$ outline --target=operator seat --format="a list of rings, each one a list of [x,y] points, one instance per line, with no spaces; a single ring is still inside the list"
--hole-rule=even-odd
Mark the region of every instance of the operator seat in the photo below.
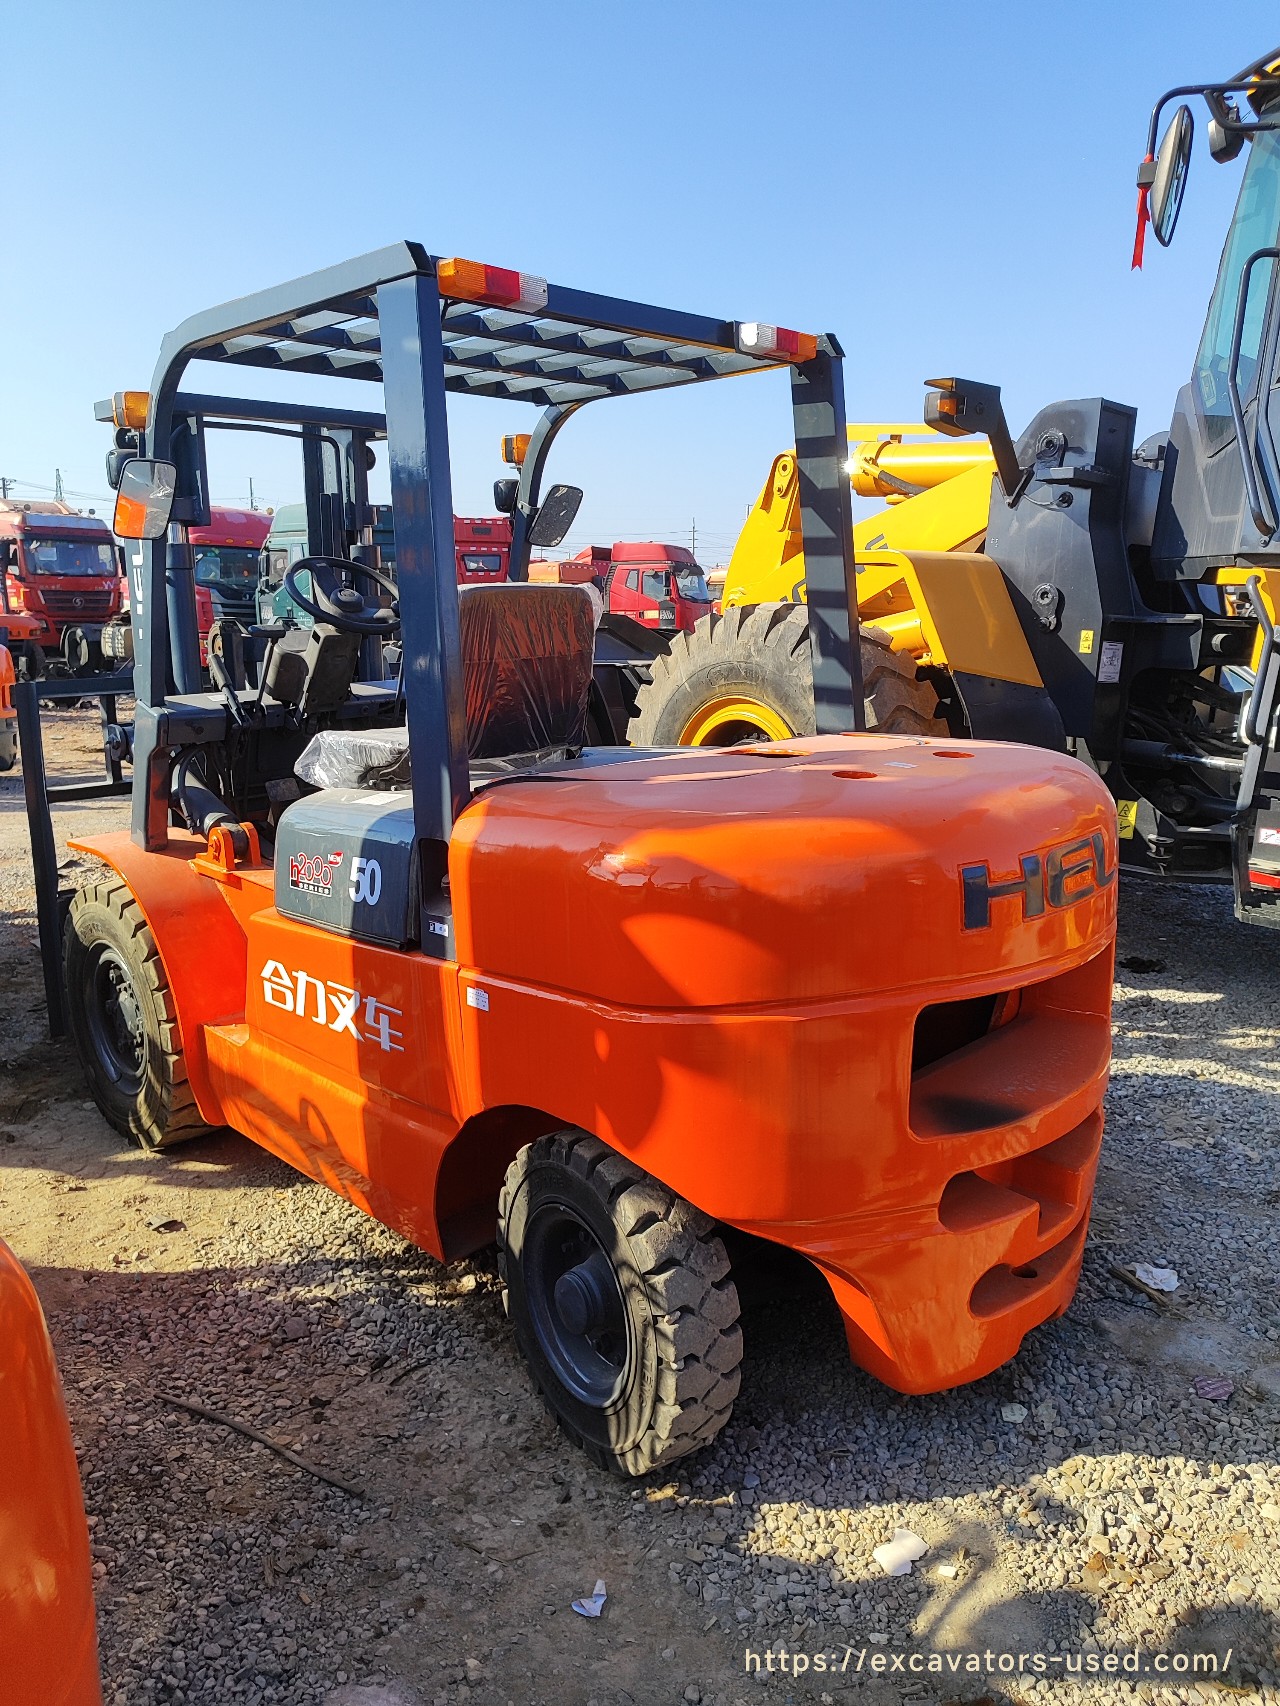
[[[480,583],[459,587],[459,624],[468,751],[476,784],[496,773],[564,759],[588,743],[588,704],[594,655],[594,620],[591,600],[582,587],[520,583]],[[409,785],[410,764],[407,728],[376,731],[321,731],[298,759],[295,770],[301,779],[321,788],[400,788]]]

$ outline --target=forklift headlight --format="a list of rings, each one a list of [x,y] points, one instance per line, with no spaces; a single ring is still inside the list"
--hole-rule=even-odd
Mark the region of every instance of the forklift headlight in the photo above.
[[[528,311],[545,309],[548,298],[547,280],[538,276],[454,257],[439,260],[437,264],[437,285],[441,296]]]
[[[127,429],[138,432],[145,430],[149,416],[150,396],[146,391],[124,391],[113,394],[112,413],[113,424],[119,429]]]

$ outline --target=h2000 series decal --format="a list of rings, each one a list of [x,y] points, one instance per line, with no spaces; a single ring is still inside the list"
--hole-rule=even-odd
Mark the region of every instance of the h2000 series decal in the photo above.
[[[334,875],[344,856],[341,850],[327,855],[291,855],[289,861],[289,883],[292,888],[326,897],[331,896]]]
[[[990,926],[992,901],[1020,896],[1023,920],[1044,916],[1048,909],[1058,910],[1083,900],[1110,886],[1117,879],[1118,863],[1107,864],[1107,840],[1100,830],[1084,838],[1060,845],[1042,854],[1026,854],[1019,859],[1020,875],[994,880],[986,861],[961,867],[962,926],[966,931]]]

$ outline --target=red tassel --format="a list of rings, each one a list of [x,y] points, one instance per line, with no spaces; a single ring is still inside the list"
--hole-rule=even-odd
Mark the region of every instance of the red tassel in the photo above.
[[[1143,262],[1145,237],[1146,229],[1150,221],[1148,204],[1149,186],[1143,184],[1139,189],[1137,203],[1137,225],[1131,266],[1131,270],[1142,268]],[[1152,164],[1153,156],[1149,155],[1145,157],[1144,164]]]

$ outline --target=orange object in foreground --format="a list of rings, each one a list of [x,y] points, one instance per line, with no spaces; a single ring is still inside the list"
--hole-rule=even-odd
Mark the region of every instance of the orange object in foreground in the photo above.
[[[0,1697],[6,1706],[101,1706],[88,1534],[74,1449],[51,1346],[38,1299],[28,1277],[7,1246],[0,1242]]]
[[[931,1392],[983,1376],[1015,1354],[1026,1331],[1066,1309],[1078,1276],[1102,1129],[1116,898],[1115,808],[1100,781],[1071,758],[1022,747],[855,734],[742,748],[656,751],[481,791],[457,822],[449,852],[456,958],[379,946],[280,915],[271,867],[175,831],[160,856],[118,834],[76,844],[123,875],[160,943],[194,1097],[205,1120],[240,1130],[437,1255],[452,1259],[491,1241],[502,1174],[523,1143],[572,1126],[589,1132],[713,1219],[803,1252],[829,1280],[856,1361],[901,1391]]]

